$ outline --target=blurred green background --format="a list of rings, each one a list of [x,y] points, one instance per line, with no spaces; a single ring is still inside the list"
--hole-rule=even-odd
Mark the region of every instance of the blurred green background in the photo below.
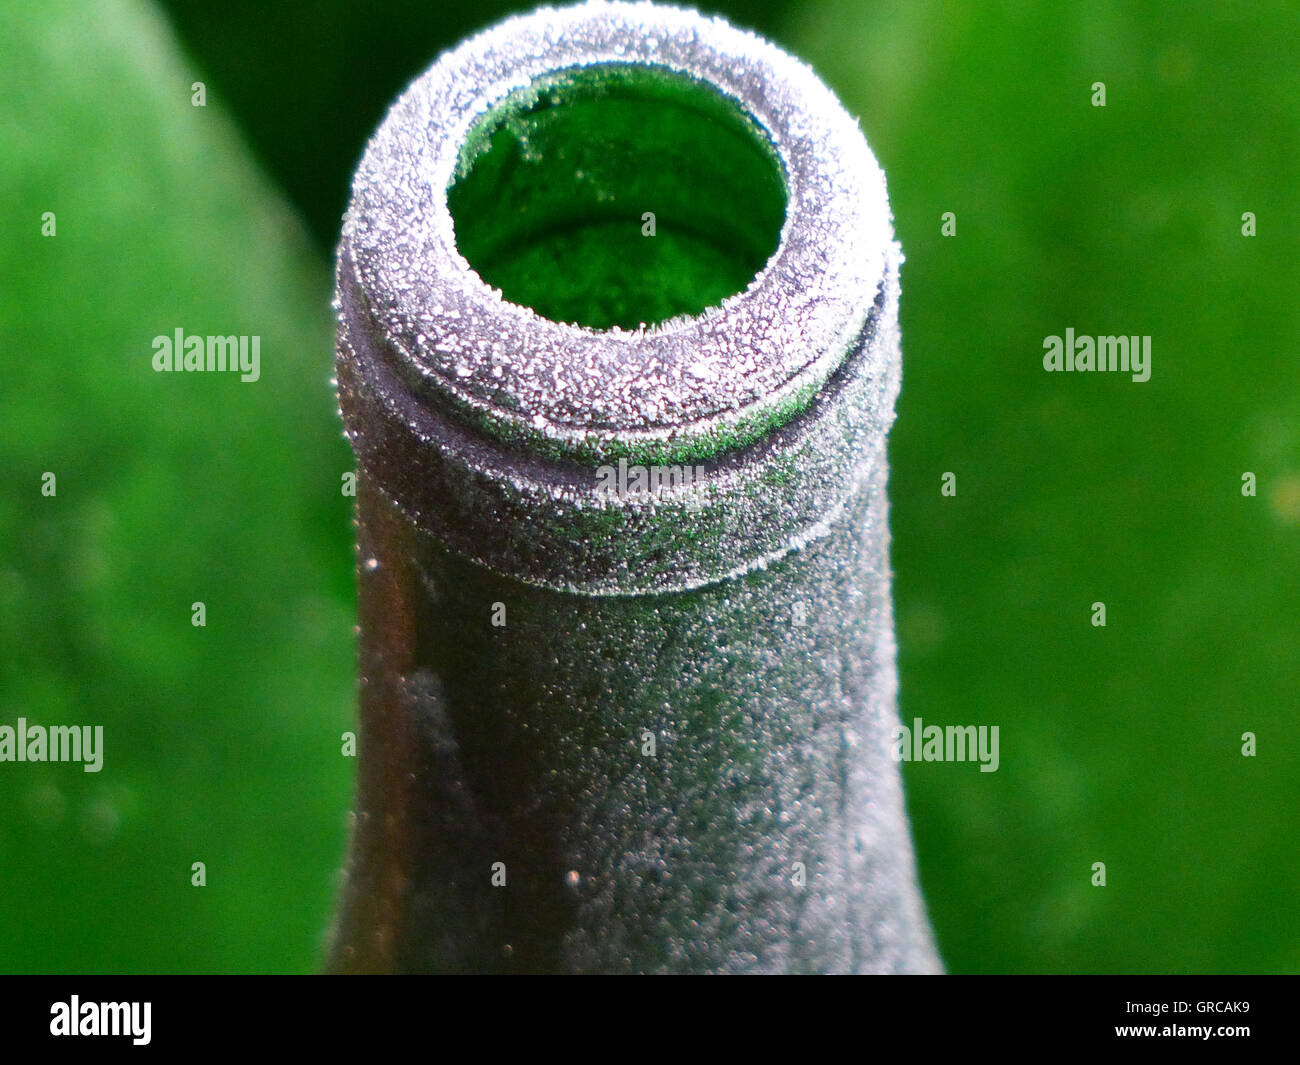
[[[1001,769],[932,762],[907,766],[907,787],[925,893],[946,963],[953,972],[1300,972],[1297,685],[1300,657],[1300,284],[1296,213],[1300,155],[1300,11],[1288,3],[753,3],[715,6],[810,61],[856,114],[887,173],[903,249],[904,386],[892,442],[891,496],[904,721],[1000,726]],[[339,491],[350,461],[331,398],[330,258],[355,161],[389,103],[441,50],[512,6],[383,0],[303,3],[49,0],[0,9],[0,624],[0,723],[104,724],[105,768],[0,763],[0,971],[309,971],[318,966],[344,847],[354,762],[339,753],[353,714],[352,502]],[[152,373],[152,337],[174,330],[262,336],[262,380]],[[1151,334],[1153,376],[1045,374],[1041,340],[1069,326],[1081,334]],[[1107,627],[1091,626],[1092,602],[1107,603]],[[206,863],[207,887],[190,886],[194,861]],[[1094,861],[1107,863],[1107,887],[1091,886]],[[57,473],[57,496],[41,496],[43,472]],[[190,625],[194,601],[206,603],[207,627]],[[957,496],[940,496],[945,471],[957,473]],[[206,83],[207,107],[191,106],[193,82]],[[1245,731],[1259,737],[1256,758],[1240,753]],[[1242,496],[1244,471],[1257,475],[1258,495]],[[1255,213],[1257,236],[1242,236],[1242,213]],[[956,236],[939,232],[945,211],[956,213]]]

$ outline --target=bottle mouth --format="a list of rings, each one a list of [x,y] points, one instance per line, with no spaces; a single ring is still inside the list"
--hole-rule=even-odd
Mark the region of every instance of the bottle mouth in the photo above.
[[[894,239],[884,177],[856,122],[806,66],[756,36],[688,10],[645,4],[592,2],[508,19],[443,56],[393,106],[358,167],[337,256],[338,373],[341,410],[362,469],[421,529],[483,565],[533,584],[593,594],[631,594],[694,587],[768,563],[816,535],[863,485],[877,483],[898,384],[897,279],[901,253]]]
[[[409,385],[486,436],[528,452],[593,465],[615,461],[698,462],[751,443],[798,414],[846,357],[875,299],[895,247],[884,178],[854,119],[806,66],[760,38],[690,11],[644,4],[590,3],[508,19],[446,54],[408,89],[373,137],[358,170],[342,237],[392,367]],[[694,269],[711,253],[717,259],[706,295],[655,291],[663,275],[613,248],[601,264],[578,262],[591,247],[571,247],[564,271],[546,268],[547,227],[574,238],[573,222],[598,222],[637,180],[670,199],[666,211],[647,203],[623,217],[624,239],[650,255],[668,230],[696,235]],[[642,119],[613,153],[585,147],[576,135],[582,122],[605,123],[618,108],[630,108]],[[650,155],[658,149],[702,178],[697,189]],[[598,182],[576,181],[572,152],[588,150]],[[669,130],[652,128],[656,101],[663,125],[687,132],[685,144],[667,150]],[[509,246],[530,241],[535,250],[512,265]],[[640,236],[644,213],[655,212],[657,237]],[[521,158],[534,133],[541,139],[535,163]],[[527,177],[538,170],[558,179],[544,188]],[[599,184],[616,193],[613,201],[598,200]]]
[[[446,195],[459,252],[478,275],[509,302],[531,308],[544,318],[598,330],[632,330],[697,315],[746,290],[778,248],[787,207],[786,180],[778,156],[760,126],[738,104],[705,83],[663,67],[628,64],[598,64],[559,71],[514,91],[473,123],[460,150],[455,175]]]

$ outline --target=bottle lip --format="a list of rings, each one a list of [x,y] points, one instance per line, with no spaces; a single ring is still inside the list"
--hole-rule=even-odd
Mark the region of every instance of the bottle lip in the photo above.
[[[855,122],[808,67],[761,38],[691,11],[643,3],[593,3],[510,18],[445,54],[398,99],[370,143],[357,173],[340,243],[339,289],[352,288],[374,356],[413,397],[450,414],[487,438],[540,458],[582,463],[707,461],[756,441],[800,414],[853,351],[896,254],[884,176]],[[475,122],[512,93],[566,69],[599,64],[659,67],[703,82],[734,101],[768,138],[784,172],[789,202],[777,249],[746,290],[695,316],[636,331],[591,329],[549,320],[507,299],[480,278],[458,251],[447,195],[466,138]]]
[[[408,518],[419,535],[501,574],[542,587],[588,595],[660,594],[698,587],[767,566],[825,534],[853,502],[884,492],[886,438],[899,386],[898,279],[901,251],[893,236],[884,177],[855,122],[809,68],[755,36],[693,12],[651,5],[601,2],[509,19],[446,54],[399,99],[365,151],[340,241],[336,275],[339,407],[363,477]],[[514,91],[573,66],[614,63],[666,66],[730,96],[767,137],[784,172],[789,204],[777,251],[747,289],[697,317],[634,333],[557,324],[506,300],[483,281],[457,250],[447,191],[472,125]],[[508,356],[492,364],[493,341]]]

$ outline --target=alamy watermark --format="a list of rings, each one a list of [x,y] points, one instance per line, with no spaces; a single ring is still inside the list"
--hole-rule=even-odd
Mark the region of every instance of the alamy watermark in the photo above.
[[[184,330],[177,326],[172,336],[160,335],[154,338],[152,344],[154,351],[152,365],[155,372],[238,372],[242,382],[256,382],[260,376],[260,336],[185,335]]]
[[[685,490],[703,482],[707,474],[706,466],[654,465],[629,465],[626,458],[620,458],[617,466],[603,465],[597,469],[597,490],[621,500],[628,500],[651,496],[661,497],[666,493]],[[688,502],[694,497],[687,496]]]
[[[103,726],[55,726],[29,725],[25,717],[19,717],[16,726],[0,725],[0,762],[83,762],[83,772],[99,772],[103,762]]]
[[[1043,368],[1049,372],[1118,372],[1131,373],[1133,382],[1147,382],[1151,374],[1151,336],[1076,336],[1072,328],[1067,328],[1064,337],[1053,335],[1044,338]]]
[[[914,718],[911,727],[900,724],[893,728],[890,755],[896,761],[932,761],[955,762],[976,761],[980,762],[980,772],[996,772],[1000,764],[999,745],[999,726],[972,725],[958,726],[923,725],[922,718]]]
[[[78,995],[72,995],[69,1001],[55,1001],[50,1008],[51,1016],[49,1031],[52,1036],[96,1036],[131,1037],[133,1045],[148,1045],[151,1040],[151,1002],[111,1002],[81,1001]]]

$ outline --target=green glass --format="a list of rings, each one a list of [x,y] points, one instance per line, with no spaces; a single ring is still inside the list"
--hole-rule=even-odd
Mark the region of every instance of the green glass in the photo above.
[[[939,968],[916,883],[898,765],[887,752],[897,687],[889,592],[885,441],[899,382],[898,265],[883,178],[856,124],[794,59],[713,19],[648,5],[580,5],[509,21],[447,55],[391,112],[359,167],[338,257],[338,400],[361,471],[357,503],[361,693],[356,821],[329,967],[338,972],[928,972]],[[628,465],[654,447],[697,455],[688,480],[657,468],[660,489],[634,488]],[[485,111],[480,101],[508,72],[526,84]],[[670,335],[600,332],[678,319]],[[504,294],[509,305],[475,282],[469,267]],[[615,65],[606,57],[619,46],[635,58]]]
[[[548,319],[602,329],[656,324],[680,315],[695,315],[744,290],[776,250],[786,210],[786,186],[779,160],[764,134],[736,103],[701,82],[654,66],[602,65],[565,70],[513,93],[478,121],[466,139],[448,199],[460,252],[480,275],[512,302],[530,307]]]

